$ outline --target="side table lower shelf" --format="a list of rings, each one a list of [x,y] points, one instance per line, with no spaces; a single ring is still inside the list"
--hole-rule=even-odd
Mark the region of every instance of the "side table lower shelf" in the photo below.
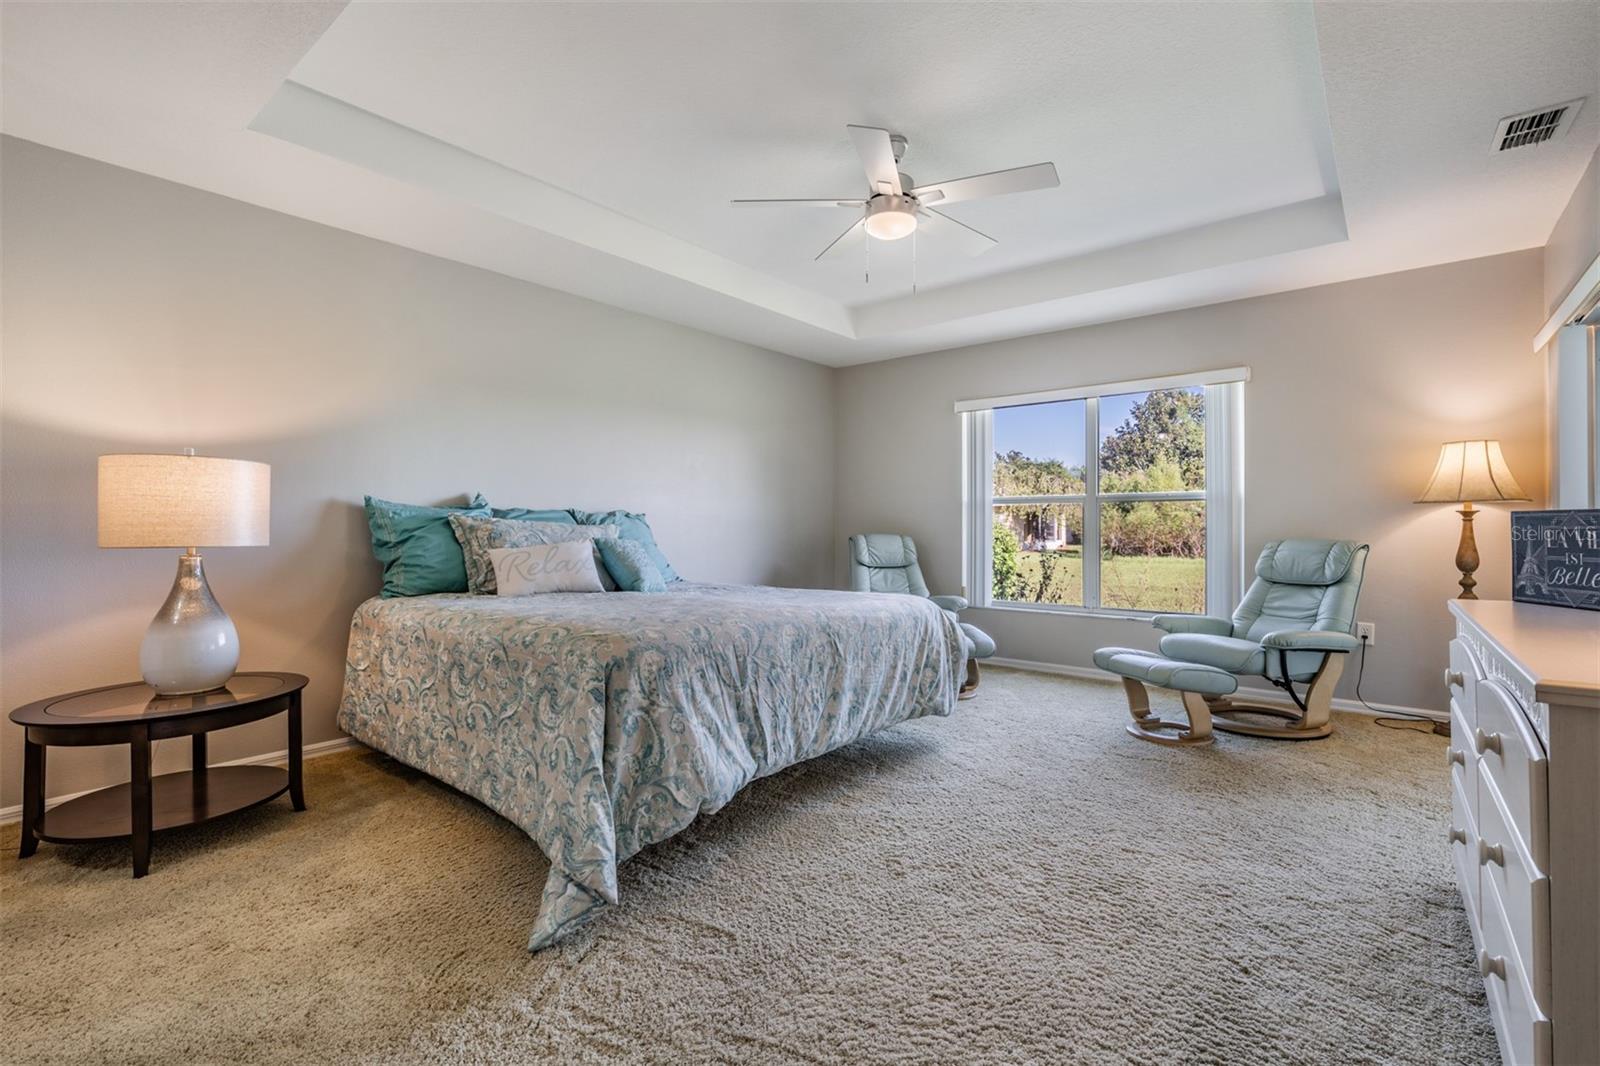
[[[295,810],[304,812],[301,695],[309,680],[304,675],[280,672],[236,673],[223,687],[198,693],[160,694],[143,682],[104,686],[36,701],[11,711],[9,719],[24,729],[22,826],[18,842],[19,860],[34,855],[41,840],[60,843],[130,840],[133,877],[142,878],[148,872],[152,837],[156,832],[203,823],[288,795]],[[47,752],[51,746],[88,747],[126,744],[129,762],[129,783],[98,790],[47,809]],[[261,765],[208,766],[208,734],[280,715],[285,715],[287,769]],[[153,776],[152,751],[157,741],[187,737],[191,746],[189,771]]]
[[[268,802],[290,790],[290,777],[287,770],[276,766],[210,766],[200,776],[189,770],[152,777],[152,832],[194,825]],[[126,783],[94,791],[43,812],[35,836],[55,843],[75,843],[124,839],[132,835],[132,783]]]

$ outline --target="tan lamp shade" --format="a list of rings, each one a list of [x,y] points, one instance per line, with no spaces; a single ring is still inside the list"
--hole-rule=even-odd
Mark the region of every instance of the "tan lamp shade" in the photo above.
[[[204,456],[167,454],[115,454],[98,458],[98,542],[101,547],[148,547],[263,546],[269,544],[270,466],[266,463]]]
[[[1529,499],[1512,475],[1503,457],[1500,442],[1496,440],[1469,440],[1449,442],[1442,445],[1439,457],[1431,478],[1416,503],[1512,501],[1525,501]]]

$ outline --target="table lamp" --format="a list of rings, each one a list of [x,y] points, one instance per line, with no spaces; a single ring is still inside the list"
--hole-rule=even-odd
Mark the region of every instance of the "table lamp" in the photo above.
[[[141,676],[160,695],[174,695],[208,691],[222,686],[233,676],[239,661],[239,639],[234,625],[213,596],[202,568],[201,546],[263,546],[269,543],[270,465],[258,462],[199,456],[190,449],[184,454],[117,454],[98,457],[98,542],[100,547],[183,548],[174,585],[146,632],[140,651]]]
[[[1476,515],[1472,502],[1525,501],[1529,499],[1513,477],[1503,457],[1500,442],[1496,440],[1467,440],[1443,443],[1433,474],[1416,503],[1460,502],[1466,505],[1457,512],[1462,516],[1463,524],[1455,562],[1460,573],[1461,599],[1476,599],[1474,574],[1479,565],[1479,561],[1472,522]]]

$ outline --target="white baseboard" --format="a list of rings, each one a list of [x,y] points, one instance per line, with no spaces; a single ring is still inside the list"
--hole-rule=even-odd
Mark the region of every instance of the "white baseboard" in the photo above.
[[[332,740],[306,745],[302,748],[302,758],[309,759],[363,746],[352,737],[344,736]],[[287,762],[288,750],[284,749],[208,765],[215,766],[264,765]],[[20,821],[23,807],[19,804],[0,808],[0,826]],[[47,798],[44,806],[48,809],[98,790],[89,789],[73,793]]]
[[[1114,676],[1097,668],[996,657],[982,660],[983,667],[994,666],[1108,682],[1116,680]],[[1429,709],[1379,703],[1364,704],[1353,699],[1335,698],[1331,706],[1336,710],[1372,716],[1399,715],[1418,717],[1437,722],[1448,722],[1448,713]],[[1256,702],[1291,707],[1292,703],[1283,697],[1280,690],[1240,687],[1237,694]]]

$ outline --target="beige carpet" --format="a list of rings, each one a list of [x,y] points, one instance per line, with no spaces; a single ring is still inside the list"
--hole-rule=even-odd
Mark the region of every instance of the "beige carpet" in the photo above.
[[[623,905],[559,948],[532,957],[523,950],[547,866],[532,842],[484,808],[375,753],[347,753],[308,762],[308,813],[292,814],[285,800],[225,823],[157,838],[150,877],[130,880],[125,846],[49,846],[19,864],[14,825],[0,835],[5,1062],[664,1062],[848,1063],[1491,1062],[1497,1055],[1444,845],[1446,792],[1441,739],[1342,715],[1334,739],[1297,745],[1223,737],[1213,748],[1173,751],[1127,737],[1120,687],[995,669],[954,718],[919,721],[755,784],[723,811],[623,866]]]

